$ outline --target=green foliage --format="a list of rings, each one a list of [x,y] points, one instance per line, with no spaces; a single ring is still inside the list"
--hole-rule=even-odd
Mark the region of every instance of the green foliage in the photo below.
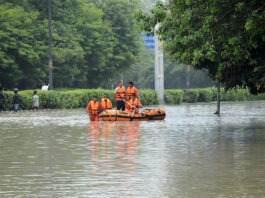
[[[63,90],[45,91],[37,90],[38,92],[40,103],[40,109],[64,109],[85,108],[90,100],[96,95],[100,101],[103,97],[106,92],[115,107],[116,103],[114,99],[113,90],[99,89],[61,89]],[[211,87],[209,88],[196,89],[184,90],[179,89],[173,90],[165,90],[165,100],[166,104],[181,104],[182,102],[186,103],[207,102],[216,101],[216,88]],[[265,94],[252,95],[248,89],[241,89],[237,88],[229,91],[225,91],[224,89],[221,89],[221,101],[237,101],[260,100],[265,100]],[[139,98],[142,104],[146,106],[149,105],[155,105],[159,104],[159,100],[155,91],[150,89],[143,89],[139,91]],[[31,109],[32,104],[33,90],[27,90],[23,91],[18,91],[21,98],[20,110],[27,110]],[[5,97],[3,101],[4,110],[13,110],[12,102],[12,98],[14,93],[10,91],[4,91]]]
[[[134,16],[138,7],[138,1],[118,0],[95,1],[91,0],[52,0],[52,40],[53,54],[54,76],[54,87],[78,87],[83,88],[108,87],[111,79],[118,76],[120,72],[129,68],[137,60],[139,48],[139,29],[136,25],[136,20]],[[2,0],[0,6],[0,80],[3,86],[10,89],[16,87],[21,89],[36,88],[40,88],[43,81],[47,83],[48,75],[48,40],[47,1],[37,1],[33,0],[19,1]]]
[[[213,97],[214,93],[212,89],[208,88],[206,89],[197,89],[199,93],[198,100],[198,102],[208,102],[213,101]]]
[[[148,33],[153,33],[155,25],[160,21],[160,27],[159,32],[161,39],[165,41],[165,48],[173,58],[186,64],[190,64],[199,69],[206,69],[213,80],[217,79],[224,84],[226,90],[238,87],[249,87],[250,92],[254,94],[265,92],[265,60],[264,56],[265,48],[265,5],[263,0],[256,0],[248,1],[240,0],[236,1],[210,0],[190,0],[186,1],[172,0],[169,5],[165,5],[161,2],[157,4],[155,8],[151,9],[151,13],[138,12],[137,18],[141,23],[141,28]]]
[[[195,89],[188,89],[190,90],[185,90],[184,93],[183,102],[189,103],[193,103],[198,102],[199,94],[199,90]]]
[[[252,100],[250,94],[249,95],[249,90],[245,89],[240,89],[234,88],[234,89],[226,91],[224,90],[221,91],[221,100],[224,101],[241,101]]]
[[[45,91],[37,90],[39,96],[40,108],[43,109],[67,109],[82,108],[86,108],[88,103],[94,96],[98,96],[99,102],[103,98],[105,93],[107,93],[114,106],[116,103],[114,99],[114,94],[113,90],[97,89],[76,89],[74,90],[63,90]],[[143,105],[152,105],[159,104],[159,101],[156,92],[153,90],[148,89],[146,90],[139,90],[139,99]],[[28,110],[32,108],[32,104],[33,90],[27,90],[23,91],[18,91],[21,99],[20,110]],[[5,98],[3,102],[4,110],[13,110],[12,102],[12,98],[14,93],[10,91],[4,91]]]
[[[150,89],[142,89],[144,90],[139,90],[139,98],[143,106],[144,105],[152,105],[159,104],[159,100],[155,91]]]
[[[44,30],[39,25],[37,21],[39,14],[37,11],[25,11],[23,7],[19,5],[10,3],[4,3],[4,2],[0,4],[0,69],[1,83],[7,87],[14,86],[23,87],[32,86],[36,86],[46,75],[46,67],[40,63],[44,56],[46,48],[43,40],[39,37],[38,31]]]
[[[136,87],[141,88],[147,88],[154,89],[154,50],[141,49],[140,54],[140,60],[135,64],[127,71],[123,72],[123,78],[132,80],[136,86]],[[165,89],[184,89],[186,86],[186,65],[179,63],[171,58],[166,54],[164,56],[164,73],[165,73],[164,77]],[[208,73],[206,71],[196,70],[193,67],[189,73],[190,77],[190,88],[200,88],[213,86],[213,81],[208,77]]]
[[[216,101],[216,97],[217,93],[216,88],[210,87],[211,88],[191,89],[185,91],[178,89],[180,90],[165,90],[165,100],[166,104],[179,104],[183,102],[187,103],[206,102]],[[221,101],[240,101],[261,100],[265,100],[265,93],[256,95],[251,94],[249,90],[247,89],[243,89],[237,88],[227,91],[225,91],[222,87],[221,92]]]
[[[183,99],[183,97],[184,91],[182,90],[165,90],[164,96],[166,104],[178,104],[182,103]]]

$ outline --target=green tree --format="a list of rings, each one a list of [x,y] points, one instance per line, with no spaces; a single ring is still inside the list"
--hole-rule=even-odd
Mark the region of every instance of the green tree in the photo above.
[[[121,0],[123,1],[113,0],[102,1],[84,0],[52,0],[52,28],[53,38],[52,42],[54,62],[54,87],[76,87],[89,88],[104,87],[108,84],[110,79],[117,76],[123,71],[131,67],[133,63],[137,60],[139,49],[139,31],[134,15],[138,6],[137,1]],[[17,85],[20,88],[33,88],[40,87],[42,82],[47,82],[48,64],[48,20],[47,1],[26,0],[20,1],[0,0],[0,67],[1,83],[7,88],[12,88]]]
[[[141,49],[140,54],[140,60],[135,63],[129,70],[123,73],[123,78],[128,81],[132,80],[138,88],[147,88],[154,89],[154,50],[145,49]],[[165,52],[164,57],[164,81],[165,89],[186,89],[186,65],[178,63],[177,61],[171,58]],[[208,72],[194,69],[192,68],[190,72],[190,88],[201,88],[213,86],[213,82],[208,76]]]
[[[10,3],[2,3],[0,6],[0,71],[1,81],[4,86],[9,87],[34,87],[42,81],[40,80],[46,78],[46,70],[40,62],[42,61],[45,56],[45,52],[46,48],[44,42],[39,39],[39,32],[43,28],[37,24],[36,26],[36,21],[38,17],[38,11],[32,11],[26,12],[23,7],[19,6],[20,5],[15,6]]]
[[[158,3],[154,9],[152,9],[150,15],[139,12],[137,16],[138,20],[142,22],[141,28],[147,32],[152,33],[157,22],[161,22],[161,26],[159,32],[161,39],[165,41],[167,51],[176,59],[188,64],[192,64],[195,68],[208,70],[211,78],[217,79],[223,83],[227,89],[239,86],[245,87],[249,87],[251,92],[255,94],[265,91],[265,60],[263,55],[265,50],[264,40],[265,42],[265,2],[261,0],[246,1],[240,0],[225,1],[219,0],[186,0],[184,1],[172,0],[167,7],[162,3]]]
[[[140,45],[140,30],[136,22],[135,15],[139,5],[137,0],[106,0],[102,1],[98,1],[97,4],[98,7],[103,10],[103,18],[104,22],[110,24],[114,36],[115,42],[113,48],[113,53],[108,64],[110,65],[110,69],[108,70],[108,74],[113,77],[118,76],[125,70],[129,69],[135,62],[138,58],[139,49]]]

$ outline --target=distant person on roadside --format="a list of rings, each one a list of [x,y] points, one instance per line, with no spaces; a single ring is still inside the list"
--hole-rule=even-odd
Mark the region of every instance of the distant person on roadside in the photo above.
[[[118,83],[118,87],[115,89],[114,93],[114,97],[116,101],[117,110],[120,110],[125,111],[125,106],[126,94],[126,90],[122,83],[122,81],[119,81]]]
[[[18,89],[16,88],[15,87],[14,92],[12,103],[14,107],[15,112],[18,112],[19,106],[19,105],[21,102],[20,97],[18,93]]]
[[[87,107],[86,113],[87,111],[89,114],[90,120],[93,121],[99,121],[99,112],[102,108],[101,104],[97,101],[98,99],[96,95],[95,97],[94,95],[93,100],[90,101]]]
[[[4,99],[5,97],[3,91],[4,89],[1,85],[0,87],[0,112],[4,110]]]
[[[34,111],[34,112],[38,112],[37,111],[39,107],[39,95],[38,97],[37,92],[35,89],[33,98],[32,103],[32,107]]]
[[[102,97],[101,103],[102,109],[105,110],[111,110],[112,108],[112,103],[108,97],[108,96],[105,92],[104,97],[103,99]]]
[[[133,86],[133,82],[131,80],[128,84],[128,87],[126,93],[127,97],[127,101],[129,101],[132,97],[133,94],[135,94],[136,98],[138,98],[138,94],[137,89]]]
[[[42,90],[44,91],[48,91],[49,85],[50,84],[46,85],[43,83],[42,84]]]

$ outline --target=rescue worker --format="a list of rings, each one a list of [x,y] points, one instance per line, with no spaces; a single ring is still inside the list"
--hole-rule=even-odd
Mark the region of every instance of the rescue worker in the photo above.
[[[105,110],[111,110],[112,108],[112,103],[108,97],[108,96],[105,92],[104,97],[103,99],[102,97],[101,103],[102,109]]]
[[[135,112],[137,115],[139,112],[139,108],[142,108],[142,106],[139,100],[140,99],[137,99],[135,94],[132,94],[132,97],[128,103],[127,101],[127,106],[128,112],[132,112],[130,113]]]
[[[101,104],[97,101],[98,99],[96,95],[95,97],[94,95],[93,100],[90,101],[87,107],[86,113],[87,111],[89,114],[90,120],[93,121],[98,121],[99,119],[99,112],[102,108]]]
[[[138,94],[137,89],[133,86],[133,82],[131,80],[128,84],[128,87],[126,93],[127,97],[127,101],[128,101],[132,98],[132,94],[135,94],[136,96],[136,98],[138,98]]]
[[[125,111],[125,106],[126,94],[126,90],[122,83],[122,81],[119,81],[118,83],[118,87],[116,88],[114,92],[114,96],[116,101],[117,110],[120,110]]]

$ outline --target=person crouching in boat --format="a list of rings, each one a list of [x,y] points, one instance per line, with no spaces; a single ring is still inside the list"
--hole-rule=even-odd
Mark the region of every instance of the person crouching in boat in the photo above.
[[[89,114],[90,120],[93,121],[98,121],[99,119],[99,112],[102,108],[101,104],[97,101],[98,99],[96,95],[95,97],[94,95],[93,100],[90,101],[87,107],[86,113],[87,111]]]
[[[128,84],[128,87],[126,92],[127,100],[128,101],[131,99],[133,94],[135,94],[137,99],[138,99],[138,94],[137,90],[134,86],[132,81],[131,80]]]
[[[128,112],[133,113],[131,112],[135,112],[137,115],[139,112],[139,108],[142,108],[142,106],[139,100],[136,96],[137,95],[133,93],[131,98],[127,103],[127,108]]]
[[[102,97],[101,103],[102,109],[105,110],[111,110],[112,108],[112,103],[108,97],[108,96],[105,92],[104,97],[103,99]]]

